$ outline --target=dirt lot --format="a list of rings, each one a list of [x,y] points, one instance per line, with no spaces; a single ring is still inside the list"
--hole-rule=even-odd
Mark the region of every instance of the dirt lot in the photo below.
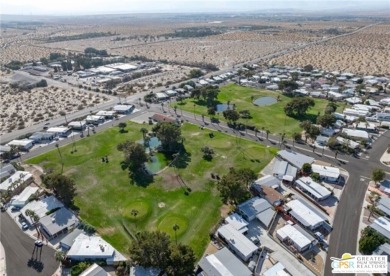
[[[319,68],[330,71],[337,70],[368,75],[385,74],[390,74],[390,59],[386,57],[390,51],[390,24],[381,24],[364,30],[355,34],[335,39],[320,45],[314,45],[299,51],[281,56],[271,60],[271,63],[299,66],[304,66],[311,63],[315,68]]]
[[[36,88],[29,90],[26,89],[12,88],[7,81],[11,79],[12,74],[8,74],[1,72],[2,83],[0,85],[0,100],[1,104],[0,115],[0,133],[9,132],[16,129],[21,129],[40,122],[60,116],[61,112],[72,113],[83,109],[109,100],[107,96],[102,96],[97,93],[79,91],[77,88],[68,90],[52,86],[43,88]]]

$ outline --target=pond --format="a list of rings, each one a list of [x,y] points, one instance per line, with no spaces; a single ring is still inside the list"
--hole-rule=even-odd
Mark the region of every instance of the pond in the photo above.
[[[150,149],[155,150],[161,145],[161,141],[156,137],[150,137],[149,144],[150,145],[144,145],[144,140],[139,140],[138,143],[143,145],[145,146],[145,150],[148,154],[150,151]]]
[[[158,157],[159,156],[154,155],[149,157],[149,162],[146,162],[145,165],[147,171],[152,175],[158,174],[156,173],[161,170],[163,165],[160,161]]]
[[[217,104],[216,107],[216,112],[222,112],[228,109],[229,109],[229,106],[226,104]],[[230,106],[231,109],[233,107],[231,106]]]
[[[273,97],[268,96],[266,97],[262,97],[258,98],[255,100],[254,100],[253,104],[259,106],[265,106],[275,104],[277,101],[277,99]]]

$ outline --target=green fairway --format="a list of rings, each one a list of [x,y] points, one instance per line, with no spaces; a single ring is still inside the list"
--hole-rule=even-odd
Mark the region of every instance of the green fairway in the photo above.
[[[180,156],[177,168],[167,167],[158,175],[154,177],[154,182],[150,184],[135,185],[130,182],[127,170],[122,170],[120,163],[123,159],[123,153],[116,150],[117,144],[128,139],[136,142],[142,138],[141,127],[150,129],[150,125],[141,125],[128,122],[127,133],[119,133],[119,128],[111,128],[105,131],[80,140],[77,144],[77,152],[71,154],[72,145],[60,148],[64,163],[64,174],[72,177],[76,181],[78,195],[75,200],[76,206],[80,207],[80,215],[82,219],[93,225],[104,238],[126,255],[127,249],[133,235],[138,231],[159,229],[168,233],[174,239],[173,225],[177,224],[179,228],[176,233],[178,240],[191,246],[200,258],[209,240],[209,231],[219,220],[221,203],[213,181],[210,177],[211,173],[222,175],[226,173],[230,167],[242,168],[247,167],[259,172],[272,158],[277,150],[235,137],[228,136],[219,132],[213,132],[215,136],[210,138],[208,129],[201,130],[195,125],[185,124],[182,128],[182,134],[185,140],[186,155]],[[59,172],[61,168],[59,154],[57,149],[47,153],[28,160],[27,163],[40,165],[46,169],[50,168]],[[207,144],[215,150],[213,161],[204,161],[200,149]],[[110,162],[104,164],[101,159],[106,154]],[[171,160],[167,156],[167,164]],[[189,190],[188,195],[184,193]]]
[[[225,104],[230,100],[230,105],[235,104],[237,111],[249,110],[252,117],[251,119],[241,119],[239,122],[257,127],[260,130],[268,130],[273,134],[285,133],[290,137],[292,133],[301,131],[299,124],[299,120],[286,116],[284,112],[284,106],[292,99],[288,97],[281,94],[281,93],[268,90],[263,90],[245,87],[234,84],[229,84],[220,88],[220,92],[218,95],[218,102]],[[180,114],[180,110],[181,108],[186,111],[193,112],[207,116],[207,109],[203,100],[189,99],[179,103],[175,103],[171,106],[177,105],[178,109],[177,113]],[[315,106],[307,112],[307,115],[302,120],[308,119],[314,122],[319,111],[322,115],[328,102],[326,99],[313,99],[315,102]],[[270,96],[276,98],[280,95],[280,101],[274,104],[267,106],[257,106],[252,103],[256,98]],[[222,112],[216,115],[219,120],[224,120]]]

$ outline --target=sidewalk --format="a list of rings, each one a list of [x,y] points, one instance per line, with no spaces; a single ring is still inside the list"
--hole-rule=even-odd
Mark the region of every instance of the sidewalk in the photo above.
[[[0,274],[1,276],[5,276],[7,275],[6,272],[6,258],[4,249],[0,241]]]

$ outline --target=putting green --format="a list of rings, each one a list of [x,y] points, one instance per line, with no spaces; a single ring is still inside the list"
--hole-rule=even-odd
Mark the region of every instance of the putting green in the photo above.
[[[129,220],[138,221],[145,219],[150,213],[151,212],[151,208],[148,202],[140,200],[136,200],[128,204],[123,208],[121,208],[121,214]]]
[[[177,237],[179,237],[186,232],[188,225],[188,221],[186,217],[178,215],[173,214],[169,214],[165,216],[160,220],[160,221],[157,228],[161,231],[168,233],[173,239],[175,236],[175,230],[174,232],[173,227],[175,224],[179,227],[178,228],[176,232]]]

